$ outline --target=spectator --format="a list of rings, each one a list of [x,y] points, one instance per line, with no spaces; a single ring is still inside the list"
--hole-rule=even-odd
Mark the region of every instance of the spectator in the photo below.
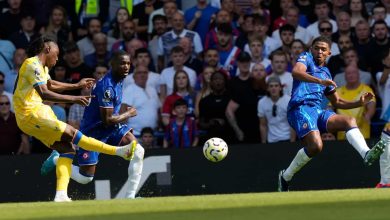
[[[153,11],[149,17],[148,28],[148,33],[151,34],[154,29],[154,23],[152,22],[155,15],[162,15],[166,17],[167,19],[167,26],[168,28],[172,28],[173,24],[172,19],[173,21],[173,15],[177,12],[184,14],[181,10],[178,10],[176,0],[165,0],[163,8]]]
[[[300,16],[306,16],[308,23],[312,23],[314,22],[316,18],[315,19],[314,8],[314,1],[308,0],[295,0],[294,2],[296,7],[298,7],[300,12]],[[308,26],[306,25],[307,26],[302,26],[305,28]]]
[[[241,49],[248,43],[249,38],[254,38],[257,34],[254,29],[254,19],[255,15],[247,14],[243,16],[243,23],[240,27],[240,31],[238,36],[237,37],[234,33],[234,29],[232,29],[233,38],[233,42],[235,42],[235,45]],[[218,28],[220,24],[217,25],[217,30],[216,30],[218,33]]]
[[[272,71],[271,75],[267,76],[266,81],[268,83],[268,79],[272,76],[278,76],[282,84],[283,92],[285,94],[290,96],[291,94],[293,83],[293,79],[291,73],[287,71],[287,64],[288,60],[287,54],[282,51],[278,50],[277,50],[272,53],[270,57],[271,61]]]
[[[332,7],[331,16],[333,17],[337,17],[341,11],[342,12],[343,12],[347,10],[348,8],[348,0],[331,0],[330,3],[331,1]]]
[[[310,39],[305,28],[299,25],[299,10],[297,7],[293,6],[289,8],[288,8],[286,16],[286,24],[292,25],[294,28],[294,38],[302,40],[305,44],[308,44]],[[279,41],[281,40],[280,36],[281,36],[279,32],[279,28],[272,32],[272,38]]]
[[[136,66],[143,66],[148,68],[150,65],[150,61],[151,61],[150,57],[149,52],[146,48],[140,48],[135,51],[135,57],[132,63]],[[154,72],[149,69],[148,70],[147,85],[153,87],[158,93],[160,89],[160,74]],[[134,76],[135,75],[131,74],[123,80],[123,90],[130,85],[134,83]]]
[[[29,140],[28,136],[21,131],[17,125],[14,113],[10,111],[11,105],[10,99],[6,95],[2,94],[4,95],[0,95],[0,140],[1,146],[0,151],[0,155],[23,154],[30,154],[31,149],[30,147]]]
[[[231,19],[232,17],[233,27],[236,28],[241,25],[238,24],[238,23],[240,16],[240,7],[235,4],[235,0],[220,0],[221,6],[221,10],[225,10],[229,12]]]
[[[206,131],[206,136],[203,138],[206,140],[212,137],[219,137],[223,139],[229,143],[234,135],[228,123],[225,113],[227,107],[230,100],[230,96],[227,87],[227,77],[223,72],[216,71],[211,75],[210,79],[210,83],[211,93],[207,96],[201,99],[199,103],[199,124],[201,129]]]
[[[0,95],[3,95],[7,96],[10,103],[11,111],[14,112],[13,107],[12,101],[13,97],[13,93],[8,92],[4,90],[5,80],[6,80],[5,77],[4,73],[0,72]]]
[[[93,45],[93,37],[96,33],[100,33],[102,32],[102,28],[101,21],[97,18],[91,18],[88,23],[88,24],[87,28],[88,32],[87,36],[76,42],[80,51],[80,53],[83,58],[86,56],[95,52],[95,49]],[[110,51],[116,39],[115,39],[111,37],[107,37],[107,50]]]
[[[93,70],[84,63],[81,57],[80,51],[76,43],[72,42],[68,42],[64,47],[64,60],[66,64],[66,71],[68,75],[67,77],[69,81],[70,82],[75,83],[79,82],[82,78],[87,78],[92,76]],[[79,90],[78,92],[75,94],[79,94]]]
[[[280,38],[282,42],[282,46],[277,49],[280,50],[286,53],[286,54],[290,54],[291,52],[291,45],[293,41],[295,36],[294,37],[295,30],[294,26],[293,26],[289,24],[286,24],[279,28]]]
[[[271,14],[269,10],[263,7],[262,4],[265,2],[262,0],[251,0],[251,6],[249,7],[245,10],[245,14],[256,14],[258,15],[266,18],[268,23],[270,23],[271,18]]]
[[[204,53],[204,66],[208,66],[212,67],[217,71],[221,72],[225,74],[229,77],[229,73],[224,70],[220,63],[220,60],[218,50],[213,48],[208,48]]]
[[[231,79],[230,84],[230,91],[232,95],[230,100],[226,109],[226,116],[228,121],[234,132],[236,137],[239,142],[252,143],[258,143],[260,140],[257,112],[256,109],[258,100],[256,92],[253,87],[254,79],[250,77],[250,64],[251,58],[249,54],[245,52],[241,52],[237,59],[237,64],[240,71],[239,75]]]
[[[333,33],[331,37],[333,42],[338,42],[340,36],[348,36],[350,39],[355,40],[356,37],[352,27],[351,26],[351,18],[349,13],[343,11],[337,14],[336,21],[338,27],[338,31],[334,33]]]
[[[12,61],[14,53],[16,49],[12,42],[6,39],[1,36],[2,33],[0,33],[0,72],[2,72],[4,73],[9,71],[13,69]],[[0,32],[1,32],[2,31],[0,27]]]
[[[218,9],[214,7],[207,3],[207,0],[197,0],[197,4],[194,6],[186,10],[184,15],[185,17],[185,21],[187,25],[187,29],[192,30],[198,33],[201,39],[201,42],[205,42],[205,38],[207,33],[209,30],[210,21],[213,15],[214,17],[216,12],[218,12]]]
[[[358,53],[360,59],[364,61],[368,61],[367,56],[369,56],[369,55],[365,53],[367,52],[370,44],[371,38],[370,28],[368,22],[364,20],[360,20],[362,21],[358,21],[355,27],[355,32],[356,38],[354,43],[354,47],[355,47]]]
[[[234,77],[236,72],[236,61],[237,57],[241,50],[238,47],[234,46],[233,41],[232,29],[231,25],[223,23],[216,28],[218,29],[217,36],[218,42],[216,47],[218,51],[221,65],[224,70],[229,73],[231,77]]]
[[[382,54],[386,53],[387,51],[390,47],[390,41],[388,36],[389,32],[389,30],[387,24],[383,20],[377,21],[373,24],[372,30],[374,37],[371,41],[366,52],[368,54],[369,54],[366,60],[367,64],[369,64],[369,69],[371,73],[374,77],[376,75],[375,74],[383,69],[382,58]]]
[[[156,145],[155,140],[154,131],[153,129],[149,127],[146,127],[141,130],[140,139],[141,145],[142,145],[144,149],[149,149],[160,148]]]
[[[346,50],[353,49],[353,44],[349,36],[343,35],[339,37],[337,46],[338,44],[339,51],[341,51],[342,52],[338,54],[330,57],[330,58],[328,61],[327,66],[333,78],[337,73],[343,72],[343,71],[345,67],[345,63],[344,56],[343,56],[346,51]]]
[[[122,105],[126,108],[133,107],[137,110],[137,116],[129,119],[127,123],[129,127],[133,128],[133,134],[137,136],[141,134],[141,130],[145,127],[150,127],[156,129],[158,125],[158,110],[161,105],[157,92],[154,87],[147,85],[148,76],[149,72],[147,67],[142,65],[137,65],[133,75],[134,79],[134,83],[130,85],[123,90],[123,101]]]
[[[54,37],[53,39],[56,39],[58,46],[62,49],[66,42],[71,41],[73,41],[73,37],[72,34],[71,29],[68,25],[68,19],[66,9],[61,6],[56,5],[53,9],[52,9],[49,20],[49,24],[45,27],[42,28],[40,32],[43,34],[48,35]]]
[[[15,50],[13,58],[13,69],[9,71],[4,73],[6,80],[4,86],[4,90],[9,93],[13,93],[15,82],[17,78],[19,70],[23,62],[27,57],[25,49],[21,48],[19,48]]]
[[[332,31],[332,23],[327,20],[324,20],[318,23],[318,30],[320,35],[329,38],[331,41]],[[334,56],[339,54],[340,52],[338,47],[336,43],[334,42],[332,42],[331,47],[331,56]]]
[[[292,42],[291,47],[290,58],[292,66],[294,66],[297,60],[299,55],[303,52],[307,50],[307,48],[305,44],[300,40],[298,39],[296,39]]]
[[[245,34],[245,32],[240,33],[237,28],[233,27],[232,19],[229,13],[225,10],[221,10],[217,12],[215,17],[215,21],[212,22],[211,25],[210,29],[206,35],[206,37],[204,43],[204,49],[206,50],[209,48],[216,48],[217,40],[217,28],[219,24],[224,23],[231,24],[233,28],[233,33],[234,37],[240,37],[236,40],[236,44],[239,48],[241,46],[239,45],[238,44],[239,38]],[[245,40],[247,38],[245,35]]]
[[[260,121],[259,126],[261,138],[261,143],[271,143],[288,141],[293,142],[295,141],[295,132],[290,126],[287,119],[287,108],[290,96],[283,94],[283,88],[280,80],[277,76],[273,76],[268,78],[267,85],[267,95],[259,100],[257,108],[259,120]]]
[[[170,95],[165,98],[162,109],[161,114],[162,122],[164,126],[168,125],[170,119],[174,117],[174,113],[173,108],[175,101],[182,98],[187,102],[187,107],[188,111],[187,114],[192,117],[194,117],[195,101],[195,94],[189,82],[190,82],[188,75],[185,71],[179,70],[174,74],[174,78],[172,80],[174,84],[173,91]]]
[[[250,68],[252,69],[253,68],[255,64],[259,64],[263,65],[266,69],[271,69],[271,62],[268,58],[264,58],[263,55],[263,50],[264,46],[262,41],[258,38],[251,38],[249,44],[249,53],[251,57],[251,64]],[[239,75],[239,69],[237,69],[236,74],[237,75]]]
[[[330,33],[333,33],[337,31],[337,23],[332,19],[330,19],[329,14],[330,10],[329,8],[329,4],[328,0],[316,0],[315,3],[315,13],[317,17],[317,21],[313,23],[307,27],[307,31],[311,39],[313,39],[319,36],[320,36],[319,30],[319,26],[320,22],[325,21],[327,21],[331,23],[331,28],[332,28]]]
[[[108,71],[108,67],[105,65],[98,65],[95,67],[95,71],[93,73],[93,78],[97,81],[104,77],[105,75]]]
[[[324,141],[335,141],[336,139],[335,135],[332,133],[326,132],[328,133],[322,133],[321,135],[321,139]]]
[[[386,12],[387,12],[385,20],[388,25],[390,25],[390,1],[386,0],[381,0],[381,2],[386,8]]]
[[[346,67],[345,74],[346,85],[341,87],[337,87],[337,91],[341,99],[350,101],[357,100],[363,94],[369,92],[373,94],[373,90],[368,86],[360,82],[359,77],[359,71],[356,63],[352,63]],[[372,101],[366,105],[358,108],[350,109],[337,109],[337,113],[340,114],[350,116],[356,119],[358,127],[366,139],[370,138],[370,124],[371,120],[375,113],[376,102],[374,97]],[[337,140],[345,140],[345,132],[337,132]]]
[[[54,80],[61,82],[65,82],[66,83],[68,82],[66,70],[66,66],[65,63],[61,62],[57,62],[55,66],[52,69],[50,73],[50,77]]]
[[[359,59],[356,51],[352,48],[347,48],[343,53],[343,57],[344,61],[342,71],[335,75],[334,80],[336,83],[338,87],[344,86],[346,84],[346,80],[344,70],[345,72],[345,67],[350,65],[357,62],[358,66],[359,78],[360,82],[366,85],[371,86],[373,87],[371,88],[376,88],[376,86],[372,77],[370,73],[362,70],[359,66]]]
[[[184,37],[179,40],[179,46],[183,48],[184,54],[184,58],[185,62],[184,65],[194,70],[197,75],[199,75],[203,70],[202,60],[201,62],[195,55],[194,57],[193,49],[193,45],[191,39],[186,37]]]
[[[131,17],[127,8],[125,7],[119,7],[116,12],[115,15],[115,17],[113,21],[110,25],[110,29],[107,33],[107,36],[109,36],[119,40],[123,39],[123,26],[125,22],[130,20],[132,18]],[[133,22],[133,32],[135,32],[135,25]]]
[[[197,147],[199,139],[198,137],[196,123],[194,119],[186,114],[188,110],[188,104],[186,100],[182,99],[179,99],[174,102],[173,110],[176,116],[176,117],[170,119],[169,123],[166,128],[163,143],[163,147],[166,148],[170,147],[173,148],[182,148]]]
[[[137,34],[138,34],[140,40],[147,41],[148,37],[147,33],[148,27],[149,18],[153,11],[154,11],[163,7],[163,2],[158,0],[145,0],[138,4],[134,7],[134,9],[132,15],[135,25]]]
[[[173,15],[173,23],[172,30],[162,35],[159,39],[158,56],[159,54],[159,70],[162,70],[165,65],[169,62],[168,56],[173,47],[179,45],[180,38],[186,37],[190,38],[193,42],[194,48],[194,56],[198,56],[202,52],[203,48],[201,40],[198,33],[185,29],[184,17],[181,13],[177,12]]]
[[[184,65],[184,49],[179,46],[177,46],[171,49],[171,57],[173,65],[172,67],[168,67],[164,69],[161,73],[160,90],[160,98],[163,103],[165,99],[165,98],[168,94],[172,94],[174,86],[174,75],[179,71],[183,71],[188,75],[189,81],[189,85],[192,89],[195,87],[196,81],[196,76],[197,78],[195,71],[185,66]]]
[[[151,55],[151,57],[155,66],[155,70],[158,70],[158,52],[157,54],[158,47],[158,43],[159,39],[167,30],[167,19],[165,16],[161,15],[155,15],[152,21],[153,23],[154,29],[151,35],[151,39],[148,43],[148,50],[150,51]]]
[[[368,14],[364,5],[364,2],[361,0],[349,0],[349,6],[348,11],[351,15],[351,27],[355,27],[356,23],[360,20],[364,20],[368,21]]]
[[[68,120],[68,124],[72,126],[77,129],[81,128],[80,127],[80,123],[83,117],[85,106],[83,106],[79,104],[72,104],[69,109]],[[82,88],[81,90],[81,94],[80,95],[86,96],[91,95],[91,89],[86,88]]]
[[[372,9],[370,21],[370,26],[374,24],[377,21],[381,20],[385,20],[386,18],[386,8],[383,4],[379,3],[377,3]],[[387,23],[388,25],[390,24],[388,23]]]
[[[110,55],[109,50],[107,50],[107,36],[103,33],[98,33],[94,34],[93,39],[94,52],[84,57],[85,64],[91,68],[92,69],[94,69],[98,64],[103,65],[108,65],[111,56]]]
[[[16,48],[20,48],[25,49],[28,47],[29,43],[41,35],[35,31],[36,25],[35,16],[31,13],[25,13],[21,16],[21,20],[20,24],[21,28],[19,31],[13,33],[9,38],[9,40],[13,43]]]
[[[278,29],[287,23],[287,15],[288,9],[294,5],[293,1],[291,0],[280,0],[280,2],[279,6],[282,12],[282,15],[273,22],[273,28],[272,30],[274,31]]]
[[[119,50],[123,50],[128,51],[126,46],[132,39],[136,38],[135,25],[135,23],[131,20],[125,20],[121,26],[121,38],[118,40],[112,45],[111,52],[112,53]]]
[[[211,75],[215,72],[215,69],[213,67],[207,66],[206,66],[203,71],[199,76],[201,84],[200,85],[200,91],[197,93],[195,101],[195,110],[194,112],[197,119],[199,115],[199,105],[200,101],[211,93],[210,80]]]
[[[22,16],[22,0],[7,0],[9,8],[5,11],[0,14],[0,21],[2,21],[0,25],[0,29],[4,30],[5,37],[9,37],[10,36],[14,33],[20,30],[21,26],[20,27],[20,23]]]

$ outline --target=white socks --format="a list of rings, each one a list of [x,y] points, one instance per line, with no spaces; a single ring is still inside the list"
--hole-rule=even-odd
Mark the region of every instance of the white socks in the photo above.
[[[379,163],[380,165],[380,170],[381,178],[380,183],[383,184],[390,184],[390,136],[387,134],[383,132],[382,133],[381,138],[386,144],[386,148],[385,146],[384,152],[380,157]]]
[[[93,179],[93,177],[88,177],[83,175],[79,173],[79,167],[72,164],[71,179],[72,179],[81,184],[86,184],[92,181]],[[58,157],[54,157],[53,160],[54,164],[57,165],[57,163]]]
[[[306,151],[305,153],[304,148],[301,148],[298,152],[288,168],[284,171],[283,176],[284,180],[289,181],[291,180],[295,173],[297,173],[305,164],[311,160],[311,158],[307,156]]]
[[[369,149],[363,136],[358,128],[352,128],[346,132],[346,137],[348,141],[358,152],[361,156],[363,158],[364,158],[366,154],[370,149]]]
[[[139,183],[141,179],[141,177],[143,166],[144,148],[139,144],[137,144],[137,146],[135,150],[133,159],[130,162],[128,169],[128,189],[126,190],[126,194],[125,198],[134,199],[136,194]]]

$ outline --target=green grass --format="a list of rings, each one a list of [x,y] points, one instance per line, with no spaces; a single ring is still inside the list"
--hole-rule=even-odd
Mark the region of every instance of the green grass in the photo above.
[[[8,203],[0,204],[0,219],[110,219],[139,219],[178,220],[211,219],[216,220],[235,219],[239,220],[256,219],[272,220],[277,219],[286,220],[305,219],[348,220],[390,219],[390,189],[356,189],[350,190],[309,191],[282,193],[256,193],[240,194],[172,197],[146,198],[131,200],[83,201],[76,201],[69,203],[39,202],[33,203]]]

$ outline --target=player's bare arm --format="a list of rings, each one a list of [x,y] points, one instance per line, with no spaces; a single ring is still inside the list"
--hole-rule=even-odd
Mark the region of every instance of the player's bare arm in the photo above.
[[[125,123],[131,117],[133,117],[137,115],[136,109],[133,107],[127,107],[125,111],[122,113],[118,115],[113,115],[114,108],[102,108],[101,106],[100,111],[101,117],[104,124],[109,125],[113,125],[121,123]]]
[[[35,89],[43,100],[48,101],[50,101],[58,103],[76,103],[81,105],[86,106],[89,104],[89,99],[93,96],[77,96],[65,95],[59,94],[50,90],[45,83],[40,85],[36,86]]]
[[[364,106],[371,102],[374,97],[375,96],[371,93],[366,93],[361,96],[359,100],[353,102],[345,100],[338,96],[337,92],[334,92],[334,93],[327,96],[327,97],[335,108],[342,109],[350,109],[359,107]]]
[[[49,80],[47,83],[49,90],[57,92],[62,92],[62,91],[79,89],[84,88],[92,88],[95,83],[95,79],[91,78],[83,78],[77,83],[65,83],[54,80]]]
[[[334,81],[327,79],[320,79],[311,75],[307,73],[307,68],[304,64],[297,62],[292,71],[292,74],[293,78],[298,80],[308,82],[320,84],[326,86],[332,86],[337,87],[336,83]]]

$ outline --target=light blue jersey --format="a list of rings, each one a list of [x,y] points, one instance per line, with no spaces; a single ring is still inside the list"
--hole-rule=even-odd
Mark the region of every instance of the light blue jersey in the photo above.
[[[321,105],[325,96],[329,95],[335,92],[335,86],[329,86],[327,87],[321,84],[305,82],[294,79],[291,99],[288,106],[288,111],[287,115],[289,123],[296,131],[298,138],[302,139],[306,135],[312,131],[318,130],[321,132],[327,132],[327,122],[331,116],[335,114],[334,111],[322,109]],[[320,79],[327,79],[332,80],[331,75],[327,67],[318,66],[313,59],[313,55],[309,52],[304,52],[298,57],[297,62],[304,64],[307,68],[306,73]]]

